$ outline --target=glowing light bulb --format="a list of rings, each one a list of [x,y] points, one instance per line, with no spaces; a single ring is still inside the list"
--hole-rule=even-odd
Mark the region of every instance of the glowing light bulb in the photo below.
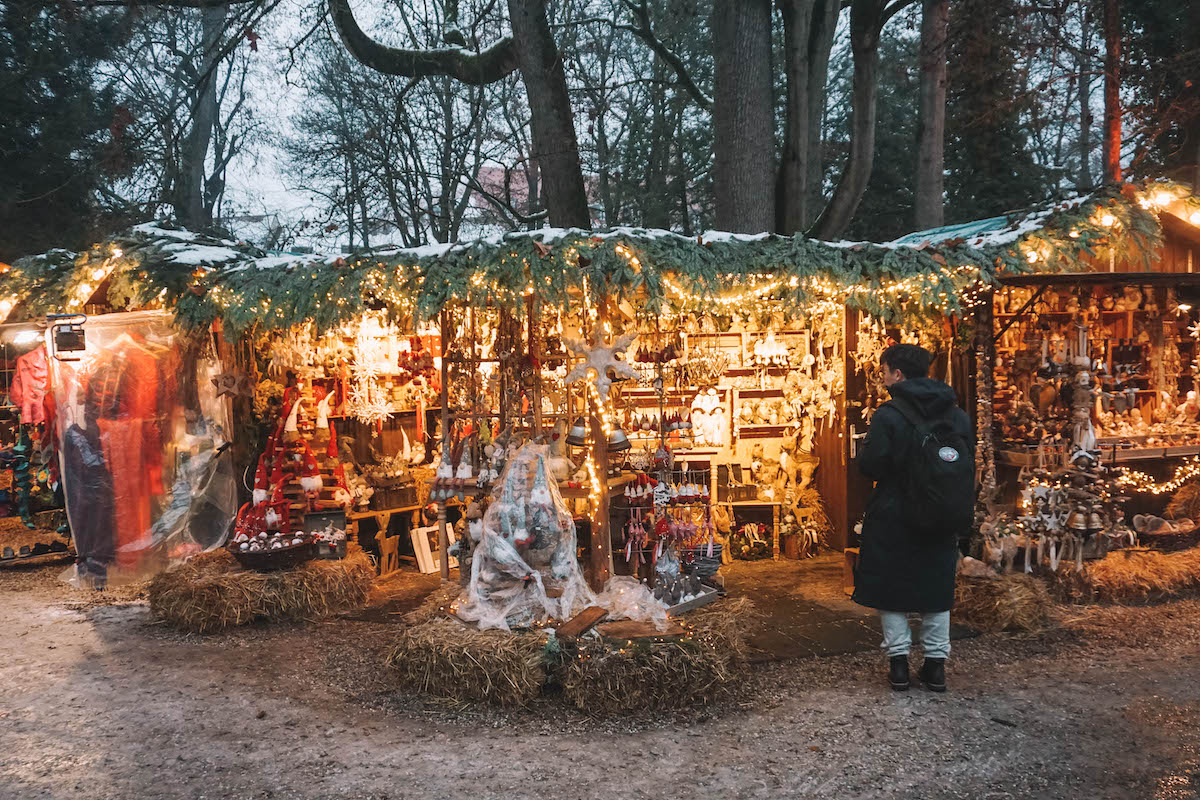
[[[1030,250],[1027,254],[1027,259],[1029,263],[1036,263],[1039,258],[1038,252],[1034,250]]]
[[[1163,207],[1170,204],[1175,199],[1171,193],[1164,191],[1157,191],[1152,197],[1153,204],[1160,207]]]
[[[1100,221],[1102,225],[1106,227],[1110,227],[1114,225],[1117,219],[1111,214],[1106,213],[1101,216]]]
[[[10,300],[6,299],[4,300],[0,300],[0,316],[6,316],[12,310],[14,303]]]
[[[113,248],[112,253],[113,257],[117,258],[121,258],[123,255],[123,250],[119,248]]]
[[[1200,226],[1200,210],[1191,212],[1189,218],[1189,222],[1193,225]]]
[[[92,279],[96,281],[102,280],[105,274],[104,270],[102,268],[98,268],[92,271]]]

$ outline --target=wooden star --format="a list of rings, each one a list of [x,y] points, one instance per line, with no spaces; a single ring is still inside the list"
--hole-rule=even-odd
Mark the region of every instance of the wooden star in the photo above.
[[[228,371],[218,375],[211,380],[217,390],[217,398],[227,394],[231,396],[236,396],[240,374],[235,371]]]
[[[591,348],[580,338],[568,335],[563,335],[563,343],[575,356],[586,358],[584,362],[575,366],[567,375],[565,383],[569,385],[583,379],[591,379],[602,399],[607,398],[613,378],[637,379],[639,374],[628,364],[617,358],[617,354],[625,352],[637,337],[637,333],[628,333],[616,338],[608,346],[604,342],[603,337],[598,328],[593,334]]]

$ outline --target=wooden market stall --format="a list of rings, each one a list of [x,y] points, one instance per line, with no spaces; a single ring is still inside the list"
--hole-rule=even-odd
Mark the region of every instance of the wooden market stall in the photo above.
[[[988,486],[1004,447],[993,439],[992,340],[1019,330],[992,309],[1041,275],[1070,275],[1067,284],[1081,286],[1080,273],[1105,266],[1124,271],[1147,251],[1186,274],[1192,268],[1193,204],[1173,188],[1172,210],[1155,206],[1159,185],[1116,187],[1023,213],[879,243],[822,243],[799,236],[708,234],[696,237],[643,229],[589,231],[546,229],[413,249],[381,249],[340,258],[274,254],[161,226],[143,226],[106,244],[102,260],[49,255],[15,264],[8,309],[19,303],[32,315],[75,306],[84,287],[116,307],[156,304],[170,310],[180,329],[205,332],[233,380],[234,440],[244,470],[263,449],[262,426],[282,421],[314,452],[322,489],[293,491],[290,502],[307,514],[345,512],[343,524],[383,553],[404,555],[447,576],[454,556],[466,567],[473,523],[481,523],[508,454],[528,439],[545,441],[558,493],[576,519],[587,576],[597,589],[613,571],[651,578],[665,550],[708,569],[719,543],[727,556],[777,558],[849,546],[869,488],[852,464],[873,409],[887,398],[876,373],[878,355],[889,341],[918,341],[939,353],[938,375],[950,381],[979,416],[981,475]]]

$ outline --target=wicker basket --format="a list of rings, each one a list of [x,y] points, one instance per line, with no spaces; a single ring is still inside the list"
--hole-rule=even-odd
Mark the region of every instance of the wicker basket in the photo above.
[[[757,500],[758,492],[758,486],[749,484],[734,484],[729,487],[729,500],[735,502],[744,502]]]
[[[1143,546],[1163,552],[1173,552],[1193,548],[1200,544],[1200,527],[1190,531],[1182,532],[1160,532],[1154,533],[1144,532],[1138,534],[1139,543]]]
[[[684,561],[689,563],[693,572],[702,579],[712,578],[720,570],[723,545],[714,542],[711,558],[707,554],[707,546],[685,550],[682,554]]]
[[[383,509],[409,507],[417,504],[417,492],[415,484],[407,483],[392,487],[375,487],[371,500],[372,507],[377,510]]]
[[[313,558],[316,554],[313,546],[309,541],[302,544],[256,552],[246,551],[241,551],[237,544],[230,544],[226,548],[244,568],[256,571],[269,571],[293,568]]]

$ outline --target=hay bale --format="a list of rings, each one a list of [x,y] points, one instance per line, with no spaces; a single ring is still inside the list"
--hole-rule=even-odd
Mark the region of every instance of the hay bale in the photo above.
[[[542,633],[515,633],[493,630],[483,631],[470,627],[439,612],[441,616],[429,616],[407,627],[401,634],[387,657],[387,663],[395,672],[401,686],[407,690],[463,701],[495,703],[502,706],[517,707],[526,705],[540,694],[546,678],[544,662],[546,635]]]
[[[1171,520],[1186,518],[1194,520],[1200,520],[1200,482],[1193,481],[1182,485],[1173,495],[1164,512],[1164,517]]]
[[[952,616],[955,621],[984,632],[1017,631],[1027,632],[1040,631],[1048,627],[1053,601],[1045,582],[1024,573],[1008,573],[999,576],[973,578],[960,576],[956,584],[955,601]]]
[[[685,639],[625,648],[608,640],[589,638],[572,642],[548,638],[543,632],[480,631],[448,616],[445,610],[458,593],[458,586],[445,585],[405,618],[409,625],[402,633],[386,659],[404,689],[462,701],[485,702],[506,706],[525,706],[538,697],[550,677],[562,686],[564,697],[577,707],[596,715],[636,710],[663,710],[710,703],[727,694],[747,662],[746,632],[760,619],[751,602],[743,598],[712,604],[686,617],[690,633]]]
[[[566,655],[555,671],[566,699],[578,708],[592,714],[611,714],[635,711],[661,711],[713,703],[729,694],[741,676],[746,663],[747,646],[746,635],[761,619],[748,599],[737,598],[708,606],[686,617],[690,634],[683,639],[621,647],[606,641],[586,640]]]
[[[367,555],[358,550],[342,560],[313,560],[293,569],[270,572],[245,571],[225,550],[216,550],[193,558],[156,576],[148,587],[149,606],[155,615],[173,626],[189,632],[209,633],[258,621],[304,621],[361,608],[366,602],[374,577],[374,571]]]
[[[1064,565],[1056,577],[1056,590],[1066,599],[1076,603],[1088,602],[1141,603],[1200,594],[1200,547],[1165,554],[1143,550],[1119,550],[1108,554],[1104,559],[1088,563],[1080,574],[1072,566]]]

